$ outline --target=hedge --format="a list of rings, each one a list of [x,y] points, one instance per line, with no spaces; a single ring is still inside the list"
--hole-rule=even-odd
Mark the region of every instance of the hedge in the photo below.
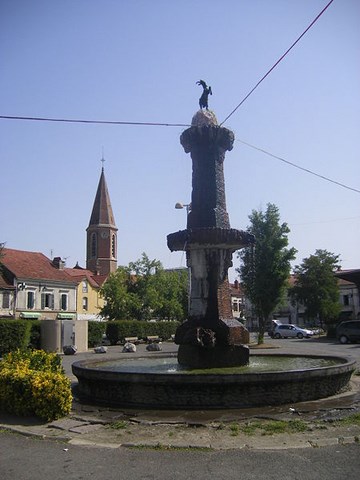
[[[17,351],[6,354],[0,364],[0,410],[24,416],[29,415],[35,415],[47,421],[51,421],[67,415],[71,411],[72,399],[70,381],[65,375],[60,358],[55,354],[50,354],[41,350],[33,351]]]
[[[88,323],[88,347],[90,348],[101,345],[103,336],[104,333],[105,335],[106,327],[106,322],[90,321]]]
[[[114,320],[106,323],[106,334],[112,346],[120,342],[123,343],[126,337],[137,337],[140,339],[146,339],[147,336],[158,336],[160,339],[165,340],[169,339],[175,332],[180,322],[170,321],[148,322],[144,321],[128,320]]]
[[[41,349],[41,321],[39,320],[28,320],[30,324],[30,337],[29,348],[34,349]]]
[[[17,349],[26,349],[30,342],[31,322],[24,320],[16,320],[0,319],[0,356]]]

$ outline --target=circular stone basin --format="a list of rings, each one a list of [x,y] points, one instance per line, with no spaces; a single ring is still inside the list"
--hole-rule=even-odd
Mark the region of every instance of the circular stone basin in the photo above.
[[[355,369],[355,361],[340,357],[285,355],[251,355],[249,365],[240,367],[198,370],[186,370],[178,364],[176,355],[156,355],[149,357],[137,357],[105,361],[88,360],[76,362],[72,365],[73,374],[78,378],[78,392],[80,399],[107,406],[165,409],[209,409],[238,408],[291,403],[320,399],[339,393],[347,387],[352,373]]]

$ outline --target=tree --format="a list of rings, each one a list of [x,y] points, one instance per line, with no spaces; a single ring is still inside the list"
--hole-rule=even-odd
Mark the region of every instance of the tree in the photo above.
[[[123,320],[136,318],[136,313],[141,307],[138,297],[133,293],[129,291],[129,285],[131,281],[127,267],[119,267],[116,271],[110,275],[102,287],[100,292],[105,301],[105,305],[101,310],[101,314],[111,320],[114,319],[118,319]]]
[[[286,290],[290,271],[290,261],[295,258],[296,248],[287,249],[288,243],[287,235],[290,231],[286,223],[280,224],[280,217],[278,209],[274,204],[269,203],[265,212],[253,210],[249,218],[251,225],[247,228],[247,232],[255,236],[255,247],[250,246],[239,251],[238,256],[242,262],[241,267],[237,269],[244,287],[245,293],[250,300],[259,319],[258,344],[263,344],[266,324],[273,312],[281,301]]]
[[[187,276],[186,271],[165,271],[160,261],[150,259],[144,252],[141,258],[134,262],[130,262],[127,267],[119,267],[117,271],[109,277],[101,289],[101,293],[105,300],[105,305],[100,313],[110,319],[126,319],[149,320],[153,318],[160,318],[173,319],[181,321],[186,318],[187,304]]]
[[[338,316],[341,310],[341,306],[339,302],[339,295],[338,280],[333,274],[339,267],[339,256],[324,250],[316,250],[314,255],[305,258],[300,266],[296,266],[294,270],[295,278],[295,285],[290,289],[289,293],[293,303],[298,302],[305,306],[305,314],[308,319],[319,319],[321,326],[325,323],[332,323]]]
[[[159,270],[153,278],[155,288],[160,294],[158,304],[153,313],[154,317],[171,320],[176,320],[181,322],[185,320],[187,315],[188,297],[188,274],[186,269],[168,271],[164,270]]]
[[[161,262],[157,260],[150,260],[148,256],[143,252],[141,258],[134,262],[130,262],[127,268],[128,274],[130,280],[128,284],[128,292],[134,295],[138,299],[137,308],[133,313],[136,320],[149,320],[154,316],[153,312],[159,307],[161,292],[156,287],[156,283],[154,279],[163,268]]]

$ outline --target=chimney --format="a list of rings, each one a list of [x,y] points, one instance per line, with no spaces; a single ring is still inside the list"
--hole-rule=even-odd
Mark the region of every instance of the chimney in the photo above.
[[[55,257],[52,262],[53,266],[56,268],[60,270],[63,270],[65,265],[65,262],[60,258],[62,257]]]

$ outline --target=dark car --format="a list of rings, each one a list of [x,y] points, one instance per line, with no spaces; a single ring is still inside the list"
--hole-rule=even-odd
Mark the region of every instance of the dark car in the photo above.
[[[360,321],[344,321],[337,326],[336,333],[337,338],[343,345],[349,342],[353,342],[360,341]]]

